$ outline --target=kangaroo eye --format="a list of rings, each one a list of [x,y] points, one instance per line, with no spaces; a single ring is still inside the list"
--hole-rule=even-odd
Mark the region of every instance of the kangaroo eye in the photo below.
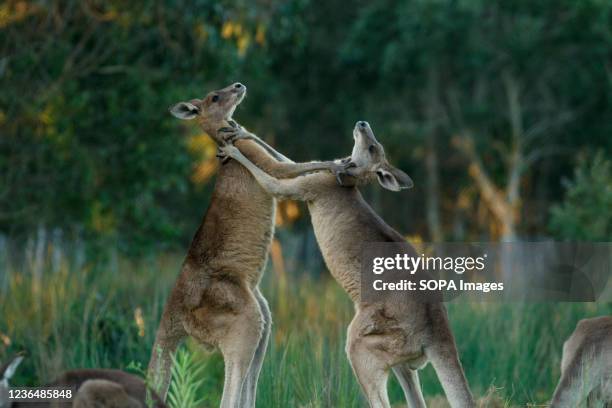
[[[374,145],[370,145],[368,149],[370,153],[374,153],[376,151],[376,147]]]
[[[215,103],[213,102],[218,102],[219,98],[219,96],[218,95],[214,95],[212,98],[212,102]]]

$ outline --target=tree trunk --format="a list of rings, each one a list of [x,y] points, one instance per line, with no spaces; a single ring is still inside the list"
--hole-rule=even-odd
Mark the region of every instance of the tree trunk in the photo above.
[[[9,276],[8,246],[6,237],[0,233],[0,295],[5,296],[8,290]]]
[[[436,148],[436,142],[438,130],[438,117],[440,113],[438,94],[438,79],[436,70],[432,69],[429,74],[426,98],[426,113],[429,133],[426,136],[425,164],[426,170],[426,217],[431,239],[434,243],[443,241],[443,232],[441,222],[439,203],[440,188],[438,159]]]
[[[427,138],[425,158],[426,166],[426,213],[428,228],[433,242],[441,242],[443,239],[443,235],[440,218],[439,201],[439,174],[437,154],[435,147],[435,134],[433,131]]]

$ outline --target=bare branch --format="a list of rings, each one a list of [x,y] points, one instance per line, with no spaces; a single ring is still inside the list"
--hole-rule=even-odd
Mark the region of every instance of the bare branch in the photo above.
[[[504,71],[502,78],[506,90],[506,94],[509,110],[510,121],[512,132],[512,136],[514,143],[519,144],[524,133],[523,127],[522,108],[520,100],[520,87],[517,81],[508,71]]]
[[[505,220],[514,213],[512,208],[506,200],[505,195],[493,181],[486,171],[475,149],[473,137],[469,133],[465,132],[460,135],[455,136],[452,141],[456,148],[462,152],[470,162],[468,170],[470,175],[475,181],[485,202],[492,213],[500,220]]]
[[[557,146],[550,146],[537,149],[533,150],[530,154],[525,157],[521,170],[521,174],[525,171],[537,161],[549,156],[561,154],[571,153],[573,150],[565,147]]]
[[[523,166],[523,153],[520,147],[516,144],[515,144],[509,158],[508,165],[508,183],[506,187],[506,194],[509,205],[514,208],[518,204],[520,195],[520,183],[522,171],[521,170]]]
[[[554,117],[550,117],[542,120],[530,127],[525,133],[524,137],[525,145],[533,141],[543,134],[555,128],[558,128],[574,120],[576,116],[575,112],[571,111],[566,111],[561,113]]]
[[[445,116],[450,119],[445,123],[449,129],[447,129],[452,131],[451,127],[451,121],[457,124],[457,128],[462,129],[468,128],[465,123],[461,109],[461,104],[459,100],[459,94],[456,89],[451,89],[447,91],[447,98],[449,102],[449,110],[445,110]]]

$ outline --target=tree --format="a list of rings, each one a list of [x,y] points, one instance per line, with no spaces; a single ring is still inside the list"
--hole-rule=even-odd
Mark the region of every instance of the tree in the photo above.
[[[612,241],[612,186],[612,164],[610,160],[605,158],[601,151],[591,157],[583,156],[576,167],[573,180],[565,182],[566,190],[565,197],[562,203],[554,206],[551,210],[550,229],[556,236],[563,239],[607,242]]]

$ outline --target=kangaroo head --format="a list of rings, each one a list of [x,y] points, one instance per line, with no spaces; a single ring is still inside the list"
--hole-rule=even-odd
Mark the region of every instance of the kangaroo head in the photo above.
[[[9,399],[9,380],[11,379],[20,363],[22,362],[23,358],[20,354],[11,359],[6,363],[4,365],[0,365],[0,408],[8,408],[11,406],[11,402]]]
[[[355,126],[353,133],[354,139],[354,145],[350,160],[353,166],[347,170],[348,174],[359,179],[368,179],[375,176],[380,184],[385,188],[392,191],[398,191],[402,189],[411,188],[413,183],[410,177],[402,171],[396,168],[389,163],[386,158],[383,146],[377,141],[369,124],[364,121],[358,121]]]
[[[191,120],[196,119],[200,125],[211,137],[216,138],[217,130],[219,127],[223,126],[223,122],[231,120],[233,113],[246,94],[246,87],[240,83],[235,83],[227,87],[211,92],[203,99],[193,99],[187,102],[180,102],[171,107],[169,110],[172,115],[183,120]]]

